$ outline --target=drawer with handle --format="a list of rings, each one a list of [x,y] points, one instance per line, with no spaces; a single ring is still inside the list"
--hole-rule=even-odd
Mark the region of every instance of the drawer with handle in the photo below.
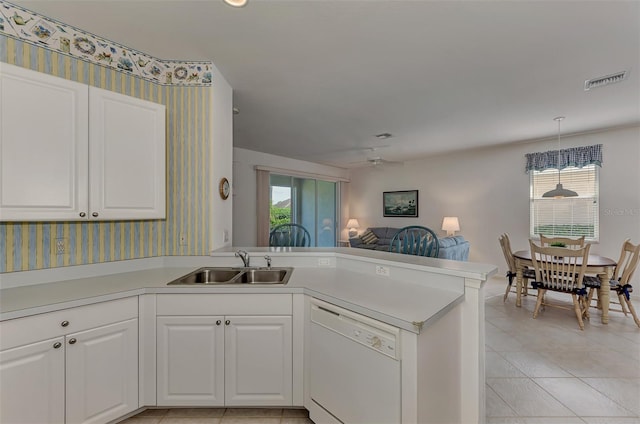
[[[20,318],[0,322],[0,350],[3,350],[43,340],[118,322],[138,317],[138,296],[126,298],[77,307]]]

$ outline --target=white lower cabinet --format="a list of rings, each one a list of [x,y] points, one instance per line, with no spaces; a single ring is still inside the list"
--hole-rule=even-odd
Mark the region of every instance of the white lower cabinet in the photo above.
[[[229,323],[225,328],[225,405],[232,406],[292,405],[292,320],[290,316],[233,316],[226,319]]]
[[[56,338],[6,350],[0,351],[0,422],[16,424],[21,423],[63,423],[65,418],[64,397],[65,380],[64,369],[64,338]]]
[[[101,423],[108,422],[138,408],[138,319],[132,319],[126,321],[66,336],[66,423]]]
[[[292,405],[292,357],[291,316],[162,316],[157,318],[157,361],[158,365],[157,382],[157,396],[158,406],[275,406]]]
[[[157,318],[157,400],[158,406],[224,406],[224,328],[221,324],[224,317],[208,316],[164,316]]]
[[[138,408],[138,333],[137,298],[128,298],[0,322],[0,423],[106,423],[118,418]]]
[[[291,406],[293,401],[292,318],[291,295],[226,295],[158,295],[157,322],[157,406]],[[206,315],[217,310],[225,313],[218,315]],[[239,315],[230,314],[234,309]]]

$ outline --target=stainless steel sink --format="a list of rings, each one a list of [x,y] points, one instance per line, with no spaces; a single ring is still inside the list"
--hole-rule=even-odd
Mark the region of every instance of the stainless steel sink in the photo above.
[[[289,275],[291,272],[292,268],[280,268],[276,269],[272,268],[270,269],[251,269],[244,271],[244,273],[239,276],[238,283],[249,284],[286,284],[285,279],[288,281]]]
[[[168,285],[191,285],[198,286],[231,284],[235,285],[250,284],[264,284],[283,285],[287,284],[293,270],[291,267],[263,268],[242,268],[220,267],[204,267],[168,283]]]
[[[178,285],[223,284],[227,284],[243,272],[241,270],[232,268],[202,268],[195,271],[169,283],[169,285]]]

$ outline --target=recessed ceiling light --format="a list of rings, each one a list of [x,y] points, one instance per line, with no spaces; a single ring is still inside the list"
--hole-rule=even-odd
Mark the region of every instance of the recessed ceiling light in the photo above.
[[[234,7],[245,7],[248,2],[248,0],[222,0],[228,5]]]
[[[392,137],[392,134],[390,133],[383,133],[375,135],[376,138],[381,139],[387,139]]]

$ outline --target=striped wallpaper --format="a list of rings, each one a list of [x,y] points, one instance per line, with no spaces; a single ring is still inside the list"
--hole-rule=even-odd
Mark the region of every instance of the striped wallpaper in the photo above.
[[[210,141],[211,87],[163,86],[95,64],[86,62],[11,38],[0,35],[0,61],[163,104],[167,106],[167,220],[78,222],[0,222],[0,273],[168,255],[203,255],[209,252],[209,214],[211,195],[209,171]],[[59,237],[67,239],[69,248],[65,254],[59,255],[51,247]],[[186,235],[187,246],[179,246],[179,237],[181,233]]]

